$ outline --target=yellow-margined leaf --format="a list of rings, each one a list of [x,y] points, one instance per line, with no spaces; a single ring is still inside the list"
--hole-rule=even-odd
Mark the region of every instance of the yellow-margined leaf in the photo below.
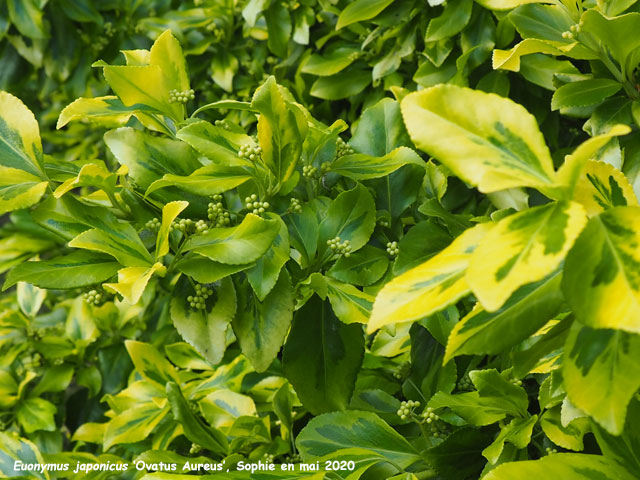
[[[40,178],[26,171],[20,169],[0,166],[0,214],[28,207],[38,202],[46,190],[48,183]]]
[[[104,449],[106,450],[113,445],[124,443],[133,443],[146,439],[170,410],[168,405],[163,408],[159,408],[154,402],[148,402],[130,409],[118,415],[109,421],[106,427],[104,435]]]
[[[4,91],[0,91],[0,166],[23,170],[42,179],[46,178],[42,168],[42,147],[38,124],[33,114],[18,98]]]
[[[495,226],[484,238],[474,253],[468,268],[466,278],[473,292],[486,310],[492,312],[500,308],[505,302],[519,287],[542,279],[553,272],[559,266],[586,223],[586,216],[583,207],[576,202],[564,203],[549,203],[503,218]]]
[[[599,214],[607,209],[619,206],[638,206],[638,201],[632,187],[622,172],[611,165],[600,161],[590,160],[586,163],[583,174],[578,180],[574,194],[574,200],[581,203],[590,217]]]
[[[173,201],[175,202],[170,202],[163,207],[162,214],[162,222],[156,240],[156,251],[155,256],[157,260],[169,252],[169,235],[172,222],[190,203],[186,201]]]
[[[532,54],[541,53],[555,55],[562,55],[563,53],[559,48],[565,45],[563,42],[536,39],[532,38],[527,38],[508,50],[502,50],[498,49],[494,50],[492,60],[494,69],[503,69],[518,72],[520,69],[520,61],[522,56]]]
[[[116,175],[108,170],[103,165],[97,164],[84,164],[80,170],[77,176],[69,179],[62,183],[54,192],[54,197],[59,198],[66,193],[75,188],[82,186],[92,186],[107,191],[113,191],[116,183]]]
[[[434,157],[451,169],[457,176],[486,193],[517,187],[545,188],[553,185],[555,177],[551,156],[535,119],[525,108],[508,99],[495,95],[451,85],[439,85],[405,96],[401,105],[403,117],[409,133],[416,146]]]
[[[152,114],[159,113],[153,109],[140,104],[136,104],[132,106],[126,106],[115,96],[105,96],[93,98],[79,98],[64,108],[60,114],[56,127],[58,129],[62,128],[70,122],[76,120],[81,120],[112,128],[117,127],[124,126],[130,118],[135,112],[145,111]]]
[[[448,306],[469,292],[469,287],[465,275],[474,250],[491,229],[492,224],[479,224],[463,233],[446,248],[426,262],[404,273],[387,283],[378,294],[375,300],[372,313],[368,323],[368,332],[371,333],[386,325],[418,320]]]
[[[581,323],[596,328],[606,328],[621,329],[640,334],[640,252],[638,248],[640,241],[640,207],[616,207],[591,219],[566,259],[564,270],[563,289],[566,298]]]
[[[103,286],[114,293],[119,293],[129,302],[133,304],[137,303],[144,291],[151,277],[157,272],[162,276],[166,271],[166,267],[158,262],[150,267],[128,267],[118,270],[118,283],[105,283]]]

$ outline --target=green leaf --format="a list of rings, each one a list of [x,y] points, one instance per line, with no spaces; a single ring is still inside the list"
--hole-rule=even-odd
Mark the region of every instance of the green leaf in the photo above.
[[[486,8],[492,10],[509,10],[517,7],[521,5],[532,3],[544,3],[546,0],[477,0],[477,3]]]
[[[400,468],[404,469],[420,460],[419,454],[409,442],[373,413],[357,411],[327,413],[312,419],[296,438],[296,445],[304,461],[311,462],[324,456],[344,449],[355,448],[368,450],[385,458]]]
[[[591,430],[589,419],[584,417],[575,419],[565,426],[562,421],[561,416],[561,406],[557,405],[551,409],[544,412],[540,419],[540,425],[542,429],[552,442],[560,447],[576,451],[580,451],[584,449],[583,440],[584,435]]]
[[[17,462],[21,463],[20,467],[31,464],[35,465],[44,463],[44,460],[37,446],[28,440],[6,433],[0,432],[0,474],[3,477],[15,477],[17,473],[15,469]],[[35,478],[43,480],[49,480],[50,478],[48,471],[30,470],[28,473],[28,478]]]
[[[622,172],[611,165],[600,161],[587,160],[582,174],[577,182],[574,193],[574,199],[584,206],[588,216],[594,216],[608,209],[620,206],[638,206],[638,201],[632,187],[627,178]]]
[[[110,257],[85,251],[77,251],[70,254],[43,261],[26,262],[19,265],[9,272],[3,286],[5,290],[20,281],[31,283],[41,288],[60,289],[78,288],[92,285],[103,282],[113,276],[121,266]]]
[[[326,216],[319,226],[318,252],[323,258],[331,254],[327,241],[339,236],[341,243],[348,239],[354,252],[365,245],[368,241],[375,227],[375,205],[370,193],[363,185],[358,184],[353,189],[343,192],[331,203]]]
[[[122,265],[131,266],[149,267],[153,263],[153,259],[143,244],[134,228],[128,223],[117,223],[109,226],[110,230],[106,231],[94,228],[81,233],[69,242],[68,246],[96,251],[108,254],[116,258]]]
[[[387,283],[377,295],[367,329],[369,334],[386,325],[418,320],[446,307],[468,293],[470,289],[464,277],[473,253],[478,244],[491,228],[490,224],[480,224],[461,235],[448,247],[427,261],[409,270]]]
[[[537,460],[511,462],[500,465],[485,476],[483,480],[508,480],[538,478],[557,478],[583,480],[612,479],[621,480],[632,480],[634,476],[615,463],[599,455],[591,455],[567,453],[562,453],[543,457]]]
[[[401,108],[410,135],[416,146],[442,162],[464,181],[478,187],[481,192],[486,193],[517,187],[543,188],[552,185],[555,175],[551,158],[548,149],[534,117],[521,106],[508,99],[496,95],[449,85],[440,85],[407,95],[402,101]]]
[[[205,121],[199,121],[189,124],[179,130],[176,137],[188,144],[203,155],[212,160],[222,168],[229,167],[241,166],[245,163],[240,163],[240,159],[237,154],[240,146],[250,142],[251,138],[246,135],[228,131],[221,127],[216,127]]]
[[[190,85],[189,78],[186,67],[186,62],[179,42],[173,35],[170,30],[166,30],[156,39],[150,50],[150,65],[158,65],[161,69],[168,89],[175,89],[181,91],[188,90]]]
[[[290,326],[293,314],[294,301],[291,280],[287,270],[283,269],[280,273],[276,283],[264,299],[260,299],[245,288],[239,289],[239,307],[232,323],[233,329],[244,355],[248,358],[255,369],[259,372],[265,371],[271,364],[279,352]]]
[[[200,283],[213,283],[225,277],[252,267],[254,263],[243,264],[239,265],[230,265],[213,261],[206,257],[197,254],[189,253],[176,262],[175,267],[180,271],[186,274],[195,280]]]
[[[132,340],[125,340],[125,346],[138,373],[143,377],[153,383],[162,387],[168,382],[173,381],[177,381],[178,377],[175,368],[166,359],[154,346],[150,344]]]
[[[198,402],[202,414],[209,424],[215,428],[231,427],[235,419],[242,416],[257,416],[255,403],[251,397],[228,390],[221,389],[210,393]]]
[[[189,405],[183,396],[177,384],[173,382],[168,382],[166,386],[167,395],[175,420],[181,423],[186,437],[193,442],[217,454],[227,455],[229,446],[226,437],[218,430],[208,426],[191,412]]]
[[[48,401],[40,398],[28,398],[20,401],[16,412],[16,418],[26,433],[32,433],[39,430],[52,432],[56,430],[56,426],[54,416],[57,411],[56,406]]]
[[[272,2],[269,6],[263,13],[267,25],[268,35],[268,43],[269,50],[279,57],[287,57],[289,39],[292,31],[291,19],[288,8],[279,2]]]
[[[568,43],[568,39],[562,38],[562,33],[570,30],[571,25],[575,24],[574,20],[567,9],[562,5],[555,4],[549,5],[543,5],[535,3],[530,3],[518,7],[508,13],[508,18],[516,29],[523,39],[532,38]],[[575,73],[580,73],[575,67],[574,68]]]
[[[324,77],[320,77],[314,82],[309,91],[310,95],[325,100],[337,100],[351,97],[360,93],[370,84],[372,80],[370,71],[353,68],[349,68],[340,72],[335,75]]]
[[[501,428],[500,433],[493,443],[484,449],[482,453],[491,464],[495,464],[498,460],[503,451],[506,442],[513,444],[516,448],[521,449],[526,448],[531,440],[532,431],[538,419],[537,415],[534,415],[529,418],[513,418],[510,423]]]
[[[281,185],[290,178],[294,171],[302,151],[302,143],[307,131],[301,131],[293,106],[288,105],[272,75],[265,83],[256,90],[252,100],[252,107],[260,112],[258,123],[258,137],[260,146],[262,150],[262,159],[264,163],[272,172]]]
[[[382,177],[386,176],[395,171],[399,168],[409,163],[424,167],[426,163],[412,150],[405,147],[399,147],[386,155],[379,157],[373,157],[366,154],[357,154],[345,155],[334,161],[331,165],[331,171],[354,180],[363,180]]]
[[[353,391],[364,353],[364,337],[361,326],[356,324],[346,325],[337,319],[328,303],[313,296],[296,314],[283,351],[283,365],[285,373],[306,408],[315,414],[329,411],[346,409]]]
[[[480,452],[491,442],[492,436],[489,432],[470,428],[464,428],[455,431],[434,447],[428,449],[424,454],[429,464],[433,466],[437,472],[445,478],[455,478],[459,476],[463,478],[475,478],[479,475],[486,463]]]
[[[328,271],[327,274],[331,277],[342,282],[363,286],[368,286],[378,281],[384,275],[388,268],[389,261],[388,256],[383,250],[366,244],[364,247],[350,255],[349,257],[341,256]]]
[[[125,443],[134,443],[146,439],[166,416],[169,411],[168,407],[160,408],[153,402],[147,402],[133,407],[119,414],[110,420],[107,425],[104,434],[103,444],[105,450],[109,449],[113,445]]]
[[[311,206],[304,204],[300,213],[293,213],[285,217],[289,231],[289,239],[291,246],[297,250],[302,256],[304,260],[303,265],[307,265],[312,261],[315,256],[318,240],[319,227],[317,218]]]
[[[563,364],[563,375],[565,388],[569,398],[574,405],[588,414],[611,434],[618,435],[622,432],[628,403],[640,386],[640,336],[619,330],[595,329],[581,325],[575,322],[567,339]]]
[[[326,284],[328,297],[336,317],[345,324],[358,323],[366,324],[370,316],[374,297],[358,289],[351,284],[339,282],[328,277],[324,277]]]
[[[247,277],[251,285],[259,300],[263,301],[274,286],[279,277],[281,269],[290,258],[290,253],[289,238],[286,224],[282,221],[281,217],[274,214],[268,214],[268,217],[278,222],[280,226],[279,232],[272,244],[265,254],[257,260],[255,265],[250,267],[246,272]]]
[[[45,178],[43,171],[42,147],[38,124],[33,114],[19,99],[8,93],[0,91],[0,166],[22,170],[41,179]]]
[[[349,4],[340,14],[336,26],[336,31],[354,23],[370,19],[376,16],[391,4],[394,0],[355,0]]]
[[[557,272],[544,280],[519,288],[500,309],[492,313],[486,311],[479,305],[455,325],[448,339],[444,363],[456,356],[468,354],[498,354],[503,352],[532,335],[559,311],[564,301],[560,288],[561,274]]]
[[[77,175],[64,181],[54,192],[54,195],[57,199],[70,191],[79,187],[88,186],[103,190],[108,193],[114,193],[117,176],[108,170],[102,165],[89,163],[82,166]]]
[[[430,21],[426,31],[424,42],[432,42],[441,40],[458,34],[468,23],[471,17],[471,13],[473,4],[473,0],[460,0],[452,1],[450,0],[446,5],[442,15]]]
[[[523,56],[534,54],[548,54],[556,56],[563,55],[564,51],[560,49],[566,47],[562,42],[546,40],[541,40],[534,38],[527,38],[508,50],[495,49],[493,52],[492,63],[494,70],[500,69],[518,72],[521,68],[521,61]]]
[[[595,423],[591,422],[591,429],[604,456],[625,467],[628,471],[633,472],[637,471],[640,466],[640,439],[636,426],[640,416],[640,405],[637,399],[633,399],[629,405],[624,430],[621,435],[617,436],[612,435]],[[582,420],[587,421],[586,417],[578,420]],[[577,420],[568,426],[571,427]]]
[[[640,239],[640,207],[615,207],[591,219],[567,257],[564,268],[563,291],[578,320],[584,324],[596,328],[608,328],[621,329],[631,332],[640,333],[640,258],[636,246]]]
[[[330,76],[338,73],[354,62],[358,56],[358,49],[346,46],[340,46],[324,55],[316,54],[312,54],[301,67],[301,72],[319,76]]]
[[[145,195],[149,195],[156,190],[170,186],[174,186],[186,191],[197,195],[206,196],[223,193],[236,187],[244,183],[252,177],[251,173],[245,168],[238,166],[231,166],[215,164],[211,164],[197,169],[191,174],[187,176],[182,176],[171,174],[166,174],[160,179],[153,182],[146,191]]]
[[[237,306],[235,289],[229,277],[222,279],[219,287],[215,289],[214,294],[205,301],[206,309],[195,309],[190,307],[186,297],[190,295],[195,295],[195,291],[190,282],[184,275],[180,277],[172,295],[170,311],[172,320],[178,332],[186,342],[193,346],[197,351],[213,365],[219,364],[226,349],[226,333],[235,314]]]
[[[42,8],[37,0],[7,0],[8,11],[11,20],[21,34],[34,40],[47,38],[47,35],[43,21],[43,13]]]
[[[566,84],[558,88],[553,95],[551,105],[552,111],[558,110],[562,108],[579,107],[597,104],[619,91],[623,87],[620,83],[614,80],[599,78],[579,81]]]
[[[280,224],[275,220],[265,219],[253,214],[247,214],[241,224],[234,227],[222,228],[210,228],[206,234],[194,235],[188,239],[182,251],[192,251],[215,261],[227,264],[245,264],[256,260],[266,253],[280,232]]]
[[[517,289],[524,285],[541,280],[558,268],[582,230],[586,222],[586,216],[582,207],[574,202],[567,203],[561,202],[536,207],[508,216],[497,222],[491,231],[482,239],[469,264],[466,279],[474,294],[485,309],[490,312],[497,311]]]
[[[403,121],[399,103],[389,98],[384,98],[371,107],[367,108],[362,114],[359,120],[355,131],[349,143],[357,152],[378,157],[382,157],[401,147],[413,147]]]
[[[0,215],[12,211],[29,207],[38,202],[44,194],[49,183],[41,179],[23,170],[5,167],[0,166]]]
[[[142,189],[147,189],[155,181],[169,173],[184,176],[189,175],[195,170],[201,167],[192,149],[183,142],[155,136],[127,127],[123,127],[106,133],[104,137],[105,143],[121,165],[126,165],[129,170],[129,174]]]

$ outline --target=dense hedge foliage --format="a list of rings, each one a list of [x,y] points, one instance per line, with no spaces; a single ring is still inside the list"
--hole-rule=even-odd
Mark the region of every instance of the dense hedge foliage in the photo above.
[[[0,4],[0,294],[0,477],[177,480],[184,478],[417,480],[426,478],[506,480],[535,478],[633,480],[640,469],[640,94],[640,5],[634,0],[536,2],[532,0],[192,0],[8,0]],[[251,473],[242,470],[248,464],[274,470]],[[42,466],[69,464],[67,472]]]

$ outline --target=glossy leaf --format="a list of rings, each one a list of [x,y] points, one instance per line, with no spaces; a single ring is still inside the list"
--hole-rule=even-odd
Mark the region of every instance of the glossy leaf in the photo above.
[[[331,171],[355,180],[364,180],[386,176],[403,166],[410,163],[420,166],[426,165],[419,156],[411,149],[404,147],[399,147],[386,155],[379,157],[374,157],[364,154],[355,154],[343,156],[334,161],[331,165]]]

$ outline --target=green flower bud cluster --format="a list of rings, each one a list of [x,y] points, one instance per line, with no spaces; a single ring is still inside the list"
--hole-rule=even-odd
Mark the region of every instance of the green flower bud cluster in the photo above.
[[[241,146],[238,152],[238,157],[245,158],[252,161],[257,161],[261,160],[262,151],[261,147],[257,145],[255,146],[248,143]]]
[[[315,166],[311,165],[304,165],[302,169],[302,173],[304,177],[309,178],[313,178],[317,176],[318,170]]]
[[[184,234],[193,233],[194,224],[193,220],[189,219],[181,219],[179,220],[175,220],[171,223],[170,231],[177,230]]]
[[[385,218],[379,218],[377,221],[377,225],[384,228],[388,228],[390,226],[390,222]]]
[[[272,65],[276,63],[277,63],[277,58],[273,56],[269,55],[266,59],[266,63]]]
[[[272,454],[265,453],[263,457],[264,461],[264,463],[268,464],[272,464],[274,462],[275,458],[276,457]]]
[[[413,409],[420,406],[420,401],[407,400],[409,401],[402,401],[399,409],[397,413],[401,420],[405,420],[410,417],[413,412]]]
[[[97,291],[97,290],[93,289],[83,294],[84,300],[87,304],[92,305],[99,305],[103,302],[104,298],[103,293]]]
[[[458,382],[457,386],[458,390],[469,391],[473,390],[475,389],[473,384],[468,374],[465,374]]]
[[[225,119],[218,119],[220,120],[215,120],[214,125],[218,127],[222,128],[226,130],[230,130],[231,128],[228,121]]]
[[[546,451],[547,455],[557,454],[558,452],[559,451],[555,448],[550,447],[546,447]]]
[[[230,214],[229,212],[225,211],[222,202],[222,195],[218,194],[212,196],[213,202],[209,203],[207,212],[209,220],[217,227],[223,227],[228,225],[231,223]]]
[[[410,362],[405,361],[397,367],[396,371],[392,374],[396,379],[401,380],[405,379],[409,374],[411,369],[411,365]]]
[[[302,461],[301,456],[297,453],[293,453],[285,456],[284,459],[286,463],[299,463]]]
[[[429,407],[425,409],[421,415],[424,423],[430,424],[440,419],[440,417],[435,413],[433,407]]]
[[[323,162],[320,167],[320,175],[323,175],[329,172],[331,168],[331,163],[329,162]]]
[[[245,198],[246,208],[250,210],[257,215],[264,213],[270,206],[269,202],[264,202],[258,201],[258,198],[256,194],[252,194],[252,195]]]
[[[213,290],[201,284],[195,284],[195,295],[187,297],[187,301],[190,307],[195,310],[205,310],[206,306],[205,300],[214,294]]]
[[[200,234],[206,234],[208,231],[209,225],[203,220],[198,220],[195,224],[195,233]]]
[[[105,22],[103,27],[104,29],[104,33],[106,37],[112,37],[115,33],[115,29],[113,26],[112,22]]]
[[[195,97],[195,93],[193,89],[191,89],[184,91],[179,91],[175,89],[171,89],[169,93],[169,103],[181,103],[186,104],[189,100],[193,100]]]
[[[386,243],[386,250],[390,257],[396,257],[399,253],[398,243],[395,241],[391,242]]]
[[[189,452],[189,454],[193,455],[199,453],[202,449],[203,448],[199,445],[194,443],[192,443]]]
[[[53,358],[52,364],[55,366],[60,366],[64,364],[64,359],[62,358],[55,358],[54,360]]]
[[[155,217],[154,218],[150,220],[145,223],[145,228],[152,231],[157,231],[160,229],[161,223],[159,219]]]
[[[327,244],[333,252],[339,255],[343,255],[348,258],[352,249],[351,245],[349,240],[344,240],[343,243],[338,235],[334,239],[327,240]]]
[[[511,379],[508,381],[514,385],[521,387],[523,384],[522,380],[513,378],[515,379]]]
[[[41,335],[38,329],[34,328],[30,325],[28,325],[26,329],[26,335],[31,338],[35,340],[39,340],[41,337]]]
[[[90,40],[91,44],[91,48],[96,51],[99,52],[105,48],[109,43],[109,40],[107,36],[103,36],[105,37],[99,37],[95,39]]]
[[[301,213],[302,211],[302,207],[300,201],[296,198],[291,198],[290,201],[289,210],[295,213]]]
[[[214,22],[211,23],[206,26],[206,30],[212,34],[216,42],[219,42],[223,40],[225,36],[225,31],[221,28]]]
[[[581,32],[581,23],[577,24],[571,25],[570,30],[562,33],[562,38],[569,40],[574,39],[575,39],[577,35]]]
[[[345,155],[347,155],[355,153],[355,152],[352,147],[339,137],[338,136],[337,143],[337,151],[336,155],[338,159],[339,158]]]

